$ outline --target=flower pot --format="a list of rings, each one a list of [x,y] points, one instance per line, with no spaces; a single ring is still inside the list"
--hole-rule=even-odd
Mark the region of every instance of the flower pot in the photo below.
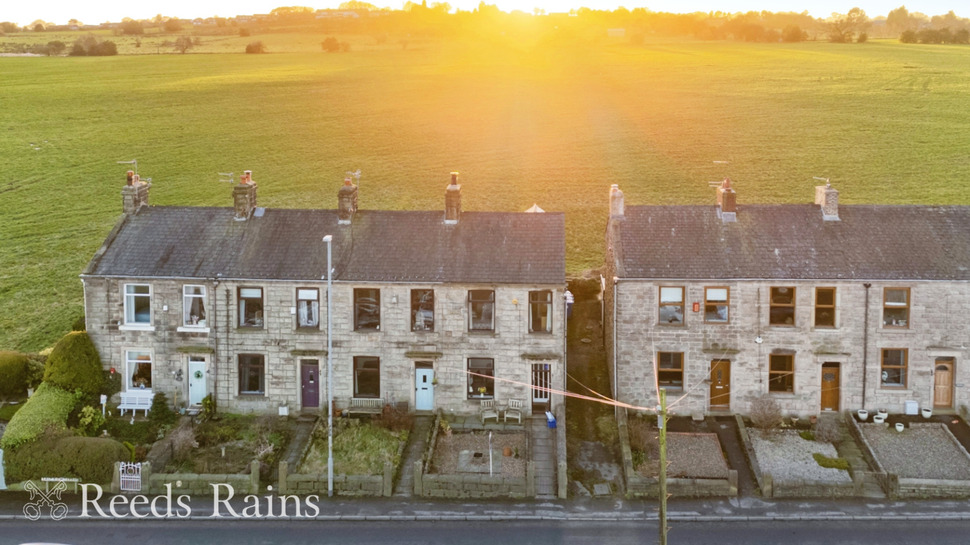
[[[924,419],[929,419],[932,415],[932,409],[928,408],[925,408],[921,409],[921,414]]]
[[[882,417],[885,418],[888,416],[888,411],[885,409],[878,409],[877,411],[877,415]]]
[[[868,418],[869,414],[867,410],[863,409],[858,409],[857,414],[859,421],[864,422],[868,420]]]
[[[885,415],[882,415],[878,414],[873,417],[873,422],[877,424],[881,424],[885,423],[885,419],[886,419]]]
[[[508,457],[512,456],[513,452],[511,447],[507,446],[503,448],[503,456]]]
[[[895,428],[897,432],[903,432],[905,428],[904,424],[900,422],[895,424]]]

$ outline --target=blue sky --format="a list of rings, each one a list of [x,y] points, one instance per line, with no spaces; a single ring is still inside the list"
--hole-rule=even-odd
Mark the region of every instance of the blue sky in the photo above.
[[[170,0],[155,3],[143,1],[133,2],[129,0],[99,0],[92,2],[79,2],[75,0],[38,0],[27,2],[5,0],[0,8],[0,21],[12,21],[24,26],[38,19],[63,25],[73,18],[89,24],[120,20],[125,17],[140,19],[149,18],[157,14],[186,18],[261,13],[266,13],[275,7],[290,5],[306,5],[317,8],[337,7],[341,0],[326,2],[303,2],[297,0]],[[504,10],[518,9],[531,12],[534,7],[542,8],[549,12],[564,11],[584,6],[596,9],[614,9],[618,6],[629,8],[644,7],[654,11],[682,12],[709,11],[741,12],[755,10],[807,12],[816,17],[826,17],[833,12],[845,12],[855,6],[862,7],[870,17],[884,15],[903,4],[912,12],[920,12],[930,15],[944,14],[951,10],[961,17],[970,17],[970,8],[965,0],[926,0],[910,3],[899,0],[830,0],[806,2],[802,0],[660,0],[632,2],[621,0],[485,0],[490,4],[495,4]],[[448,3],[457,8],[471,10],[478,6],[478,0],[453,0]],[[399,9],[404,1],[376,1],[370,3]]]

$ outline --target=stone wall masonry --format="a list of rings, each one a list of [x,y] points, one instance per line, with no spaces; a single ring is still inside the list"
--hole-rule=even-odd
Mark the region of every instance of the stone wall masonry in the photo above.
[[[528,475],[524,478],[510,478],[499,476],[477,475],[452,475],[422,474],[421,479],[423,496],[438,498],[523,498],[527,497],[527,481],[534,476],[532,471],[527,471]]]
[[[234,495],[257,494],[259,490],[259,463],[255,461],[250,464],[250,472],[242,474],[204,474],[178,473],[166,474],[153,472],[149,463],[142,463],[142,494],[165,494],[170,485],[173,497],[184,494],[191,495],[212,495],[216,490],[214,485],[223,484],[230,486]],[[114,475],[112,483],[112,493],[120,493],[120,463],[116,462],[114,466]],[[229,492],[220,486],[219,491],[220,496],[228,497]]]
[[[153,389],[185,401],[188,395],[187,367],[190,355],[207,359],[208,369],[206,385],[208,393],[215,393],[220,409],[236,412],[275,413],[282,404],[293,410],[302,410],[300,360],[317,360],[321,387],[326,383],[326,282],[315,281],[233,281],[120,278],[84,278],[88,330],[101,355],[105,369],[114,368],[125,375],[125,350],[143,350],[152,353]],[[531,406],[532,363],[549,364],[554,388],[562,389],[565,381],[563,285],[518,285],[364,284],[338,283],[334,285],[333,345],[334,397],[338,408],[346,408],[354,394],[354,356],[380,356],[381,397],[389,402],[414,408],[415,362],[429,362],[435,370],[434,407],[450,414],[476,414],[480,400],[468,398],[467,358],[473,357],[493,358],[496,377],[495,396],[500,403],[508,399],[522,399],[527,411]],[[153,287],[150,328],[125,328],[124,324],[124,284],[149,283]],[[468,331],[467,295],[469,289],[495,289],[495,331],[479,333]],[[353,290],[358,287],[381,289],[381,328],[376,331],[354,331]],[[265,363],[265,393],[256,395],[239,394],[238,354],[263,355]],[[435,331],[411,332],[410,289],[435,289]],[[529,291],[547,289],[553,291],[552,333],[528,332]],[[239,327],[238,288],[263,288],[263,327]],[[206,327],[186,328],[183,323],[183,285],[205,285]],[[297,328],[297,288],[319,289],[320,325],[315,328]],[[326,388],[320,387],[319,407],[325,407]],[[552,406],[562,404],[561,396],[553,395]],[[183,372],[183,381],[175,379],[178,370]]]
[[[333,475],[333,486],[334,494],[340,496],[368,496],[373,497],[390,496],[385,492],[389,489],[390,475],[386,470],[383,475]],[[324,474],[320,475],[298,474],[288,474],[285,481],[285,490],[281,490],[280,493],[301,495],[314,494],[328,494],[328,476]]]
[[[710,412],[708,380],[712,359],[731,360],[730,411],[747,414],[754,399],[767,394],[776,399],[785,413],[805,417],[821,412],[822,363],[832,362],[840,364],[840,410],[885,407],[892,413],[903,413],[905,400],[917,401],[920,406],[932,406],[936,357],[956,358],[954,407],[970,402],[970,366],[960,364],[970,358],[970,333],[960,326],[970,314],[970,284],[949,282],[873,282],[869,290],[868,345],[863,351],[866,290],[862,282],[830,281],[759,281],[755,280],[659,281],[619,279],[615,303],[607,292],[607,346],[611,357],[616,356],[618,400],[649,408],[656,405],[653,365],[657,352],[684,352],[684,389],[687,395],[677,409],[682,415]],[[885,327],[882,322],[884,289],[888,287],[910,287],[910,319],[907,327]],[[683,286],[685,290],[685,325],[659,324],[659,286]],[[885,348],[903,348],[909,352],[905,387],[881,385],[881,350]],[[794,354],[794,392],[769,392],[769,356],[774,353]],[[795,287],[795,319],[792,325],[769,325],[771,287]],[[704,287],[729,287],[729,323],[704,323]],[[836,287],[836,328],[815,327],[815,287]],[[616,324],[612,324],[612,304],[616,304]],[[612,346],[614,332],[609,329],[614,326],[617,346]],[[864,366],[866,388],[862,391]]]

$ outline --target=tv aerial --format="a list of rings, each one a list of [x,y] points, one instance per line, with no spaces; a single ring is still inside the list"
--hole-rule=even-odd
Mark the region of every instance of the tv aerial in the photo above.
[[[813,176],[813,179],[819,181],[824,181],[826,184],[826,186],[830,186],[830,178],[826,177],[821,177]]]
[[[220,178],[219,179],[220,182],[226,182],[231,185],[235,183],[234,178],[234,172],[223,173],[225,172],[219,172],[218,174]]]
[[[138,175],[137,159],[133,159],[129,161],[116,161],[116,164],[120,164],[133,165],[133,170],[135,175]],[[151,178],[147,178],[141,181],[150,182],[153,180]]]
[[[721,186],[724,182],[724,180],[719,180],[720,181],[707,181],[708,185],[713,188]],[[727,165],[731,163],[728,161],[714,160],[712,164],[723,165]],[[728,179],[726,176],[725,180]]]
[[[359,185],[359,181],[361,177],[361,171],[362,170],[358,169],[355,171],[347,171],[346,174],[349,177],[353,177],[355,180],[355,185]]]

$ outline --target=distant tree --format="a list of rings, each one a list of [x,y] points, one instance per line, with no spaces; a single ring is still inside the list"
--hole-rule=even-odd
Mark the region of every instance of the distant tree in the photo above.
[[[959,30],[954,33],[953,38],[953,44],[970,44],[970,29],[963,28]]]
[[[901,33],[900,38],[900,42],[903,43],[913,44],[918,42],[917,33],[913,30],[906,30]]]
[[[808,38],[808,33],[796,25],[787,25],[782,32],[782,40],[785,42],[791,43],[803,41]]]
[[[73,18],[68,21],[68,25],[74,26],[78,26],[78,27],[82,26],[82,22],[75,18]]]
[[[343,52],[349,52],[351,49],[351,45],[349,42],[343,41],[344,42],[340,42],[340,51]]]
[[[120,28],[123,34],[128,35],[139,35],[144,34],[144,29],[142,23],[138,21],[128,18],[126,18],[121,24]]]
[[[42,32],[46,30],[46,24],[42,21],[35,21],[31,26],[34,32]]]
[[[854,7],[846,14],[833,13],[827,24],[830,42],[837,43],[846,43],[851,42],[856,33],[867,29],[870,25],[869,18],[861,8]]]
[[[89,50],[88,55],[91,56],[112,56],[117,55],[117,47],[114,41],[107,40],[97,44],[93,49]]]
[[[50,56],[57,56],[64,52],[67,46],[64,42],[57,40],[48,42],[47,47],[47,54]]]
[[[247,37],[251,36],[251,30],[248,28],[240,28],[239,31],[239,36],[242,37]]]
[[[889,32],[894,33],[901,33],[907,30],[915,30],[919,27],[919,22],[918,18],[908,12],[905,6],[902,6],[889,12],[886,19],[886,27]]]
[[[248,54],[260,54],[266,52],[266,48],[264,44],[260,41],[252,42],[246,46],[245,51]]]
[[[181,24],[178,19],[174,18],[170,18],[164,22],[163,27],[166,32],[179,32],[182,28]]]
[[[857,44],[858,43],[863,43],[867,42],[868,38],[868,34],[865,32],[860,32],[856,39]]]
[[[174,48],[181,53],[184,54],[187,50],[192,48],[194,44],[192,38],[188,36],[181,36],[174,42]]]
[[[340,51],[340,45],[337,39],[331,36],[326,38],[321,44],[323,50],[331,53]]]
[[[87,35],[76,40],[68,54],[71,56],[112,56],[117,54],[117,47],[115,43],[111,41],[101,41],[93,35]]]
[[[378,8],[373,4],[372,4],[358,0],[350,0],[344,2],[339,5],[339,9],[344,10],[377,10]]]
[[[12,33],[18,32],[20,30],[17,24],[7,21],[3,21],[5,22],[0,22],[0,32],[7,33],[7,34]]]

